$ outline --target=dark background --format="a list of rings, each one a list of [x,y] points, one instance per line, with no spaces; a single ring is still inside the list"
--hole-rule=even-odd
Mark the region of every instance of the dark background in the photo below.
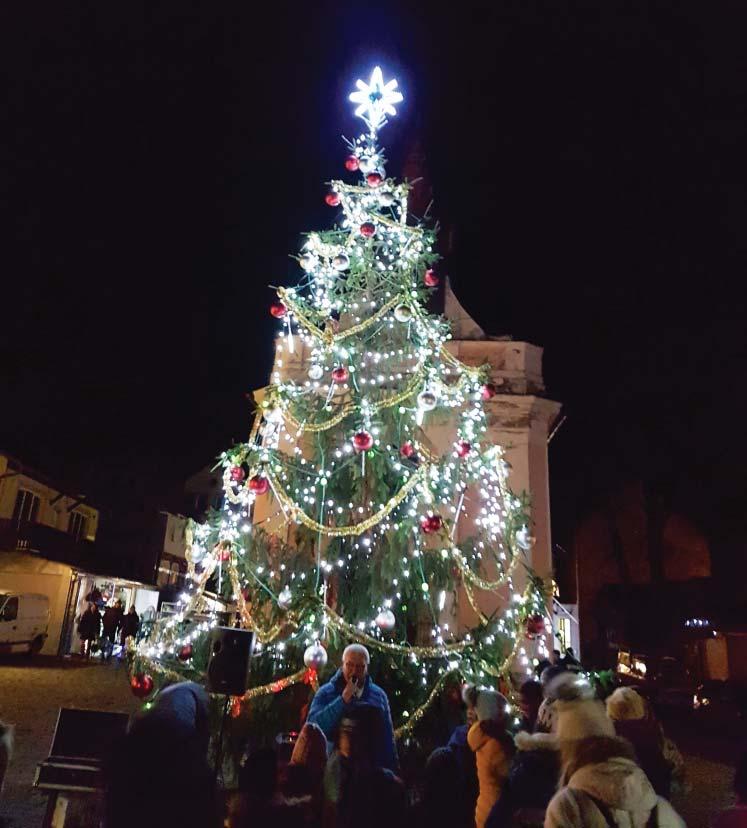
[[[522,0],[484,4],[326,3],[309,4],[45,3],[3,8],[0,23],[5,119],[0,135],[3,188],[0,341],[0,444],[29,464],[76,482],[99,502],[118,503],[134,495],[161,498],[249,429],[248,391],[265,383],[272,359],[271,284],[293,282],[300,231],[328,226],[332,213],[322,202],[325,181],[343,174],[341,134],[358,134],[347,94],[376,62],[399,79],[406,101],[383,137],[395,176],[417,140],[425,152],[436,217],[450,229],[454,245],[444,267],[464,305],[487,330],[544,345],[548,394],[565,404],[566,421],[550,448],[554,538],[568,545],[575,519],[629,479],[651,480],[710,538],[717,564],[727,572],[743,555],[746,483],[744,345],[745,204],[745,13],[738,3],[537,2]]]

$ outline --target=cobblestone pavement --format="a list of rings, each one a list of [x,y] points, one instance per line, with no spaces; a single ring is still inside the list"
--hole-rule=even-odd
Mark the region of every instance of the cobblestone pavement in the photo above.
[[[0,805],[0,824],[12,828],[40,828],[48,797],[32,788],[37,763],[48,756],[59,707],[70,707],[132,713],[140,706],[129,690],[125,668],[117,663],[103,665],[99,663],[41,657],[30,659],[23,657],[3,657],[0,661],[0,719],[15,726],[15,750],[6,778]]]
[[[0,659],[0,718],[16,726],[16,750],[7,775],[5,789],[0,804],[0,824],[12,828],[37,828],[41,826],[47,797],[31,788],[37,763],[47,757],[59,707],[74,707],[133,713],[139,708],[139,703],[129,691],[125,668],[115,662],[110,665],[40,657],[36,659]],[[728,735],[710,730],[694,731],[686,720],[667,722],[667,731],[680,746],[685,758],[691,788],[687,794],[674,797],[674,804],[689,828],[707,828],[714,813],[730,804],[734,762],[743,745],[747,745],[745,734],[733,728]]]

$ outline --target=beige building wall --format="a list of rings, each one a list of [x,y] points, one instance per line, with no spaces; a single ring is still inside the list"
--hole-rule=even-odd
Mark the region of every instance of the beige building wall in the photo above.
[[[86,520],[85,540],[94,541],[97,533],[99,517],[98,511],[84,503],[77,503],[71,495],[61,494],[59,490],[37,479],[24,469],[18,470],[12,460],[6,455],[0,454],[0,520],[11,520],[19,489],[27,490],[38,496],[40,500],[39,509],[36,522],[63,532],[68,532],[72,512],[79,512]]]
[[[0,555],[0,589],[16,592],[37,593],[44,594],[49,598],[50,620],[47,638],[41,653],[47,655],[57,655],[72,575],[72,571],[69,566],[24,554],[3,551]]]
[[[39,504],[36,523],[49,527],[63,533],[68,533],[71,516],[76,511],[85,517],[85,533],[82,539],[94,542],[98,527],[99,515],[96,509],[83,503],[77,503],[74,497],[41,480],[41,476],[25,468],[8,456],[0,453],[0,522],[10,522],[19,490],[26,490],[38,496]],[[64,621],[68,594],[73,570],[65,564],[53,562],[40,556],[0,548],[0,589],[12,591],[39,593],[48,596],[50,604],[50,623],[47,639],[42,650],[43,654],[56,654]]]

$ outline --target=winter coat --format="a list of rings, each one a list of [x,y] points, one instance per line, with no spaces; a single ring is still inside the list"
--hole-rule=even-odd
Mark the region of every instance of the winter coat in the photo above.
[[[331,751],[342,717],[358,705],[368,705],[378,708],[381,712],[381,726],[376,754],[373,758],[376,765],[396,771],[398,767],[398,760],[388,699],[384,691],[371,680],[370,676],[366,676],[364,688],[360,698],[354,698],[346,705],[341,695],[346,683],[341,670],[338,670],[327,683],[321,686],[314,697],[309,710],[308,721],[317,724],[324,733]]]
[[[464,801],[464,808],[468,817],[468,821],[473,821],[479,790],[475,755],[468,744],[467,737],[469,726],[465,724],[454,729],[447,746],[455,754],[459,767],[459,781],[458,785]]]
[[[663,747],[663,735],[660,727],[656,721],[648,718],[615,721],[615,728],[617,735],[628,740],[632,744],[638,763],[646,775],[657,794],[664,797],[669,797],[671,785],[671,769],[664,756]]]
[[[86,610],[81,616],[79,621],[78,628],[79,635],[82,640],[94,640],[99,637],[101,625],[101,617],[98,610]]]
[[[504,733],[502,738],[497,738],[493,735],[488,735],[489,722],[476,722],[470,729],[467,736],[469,747],[475,753],[479,786],[479,792],[475,813],[476,828],[484,828],[491,810],[500,797],[509,772],[512,750],[509,736]]]
[[[667,801],[657,795],[645,774],[632,759],[619,755],[613,755],[601,761],[585,763],[572,772],[567,782],[555,795],[547,807],[544,828],[629,828],[645,828],[652,817],[652,811],[656,809],[654,824],[659,828],[685,828],[684,823]],[[582,741],[595,742],[591,739]]]
[[[134,636],[136,635],[139,627],[139,617],[136,612],[130,613],[128,612],[122,616],[121,627],[122,635],[123,637]]]
[[[104,635],[110,635],[115,634],[121,623],[123,614],[121,608],[114,606],[110,606],[105,609],[102,622]]]

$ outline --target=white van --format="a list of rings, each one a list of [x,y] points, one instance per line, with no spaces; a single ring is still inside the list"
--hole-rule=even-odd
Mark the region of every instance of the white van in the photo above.
[[[50,614],[48,597],[42,594],[26,593],[17,593],[0,590],[0,653],[23,652],[35,654],[41,651],[48,634]]]

